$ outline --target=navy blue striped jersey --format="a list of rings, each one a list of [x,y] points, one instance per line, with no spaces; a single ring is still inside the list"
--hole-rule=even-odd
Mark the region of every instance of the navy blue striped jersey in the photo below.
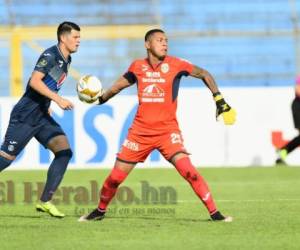
[[[58,92],[67,76],[68,71],[71,61],[71,56],[67,59],[63,56],[57,44],[45,50],[40,56],[35,66],[34,71],[38,71],[44,73],[43,81],[51,91]],[[26,89],[25,93],[19,101],[15,106],[13,110],[12,115],[17,119],[23,122],[33,125],[37,124],[46,113],[47,115],[51,100],[48,98],[40,94],[32,88],[31,88],[29,84],[30,78],[29,80]]]

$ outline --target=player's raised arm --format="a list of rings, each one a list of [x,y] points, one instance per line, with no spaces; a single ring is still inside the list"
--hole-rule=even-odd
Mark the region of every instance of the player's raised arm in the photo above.
[[[105,91],[104,92],[99,98],[99,100],[98,104],[100,104],[100,105],[106,102],[111,98],[117,94],[123,89],[128,87],[132,84],[123,76],[121,76],[110,88]]]
[[[63,98],[56,93],[50,90],[45,84],[42,79],[44,78],[45,74],[41,72],[37,71],[33,71],[31,78],[29,82],[30,87],[42,95],[52,100],[58,104],[60,108],[64,109],[69,110],[73,108],[73,104],[68,100]]]
[[[225,101],[219,90],[217,85],[212,75],[206,70],[197,66],[193,65],[193,69],[190,75],[196,78],[201,79],[210,90],[212,92],[214,100],[215,100],[217,109],[216,112],[216,118],[218,118],[220,114],[221,115],[223,116],[224,123],[227,125],[231,125],[235,123],[236,117],[236,111],[229,106]]]
[[[193,69],[190,75],[193,77],[200,79],[201,79],[210,90],[212,93],[213,94],[219,92],[218,86],[217,85],[212,75],[206,70],[197,66],[193,65]]]

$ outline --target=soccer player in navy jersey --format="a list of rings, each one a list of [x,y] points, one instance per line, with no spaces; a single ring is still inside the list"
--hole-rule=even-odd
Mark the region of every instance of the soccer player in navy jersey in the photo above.
[[[49,107],[52,100],[63,110],[69,110],[73,109],[73,105],[69,100],[57,95],[67,75],[71,60],[71,54],[77,51],[80,43],[80,28],[77,24],[70,22],[62,22],[57,29],[57,34],[58,44],[46,49],[40,56],[36,64],[32,74],[28,82],[25,93],[14,107],[10,115],[10,119],[3,143],[0,152],[0,173],[14,161],[16,157],[32,138],[34,137],[46,148],[52,151],[55,156],[49,168],[47,175],[47,180],[39,202],[36,206],[37,211],[45,212],[55,217],[61,218],[65,216],[51,202],[53,194],[62,180],[72,154],[68,140],[64,132],[58,123],[53,119],[49,113]]]

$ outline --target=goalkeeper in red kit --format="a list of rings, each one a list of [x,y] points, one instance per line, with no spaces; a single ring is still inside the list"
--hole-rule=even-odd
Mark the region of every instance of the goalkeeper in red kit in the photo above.
[[[225,125],[230,125],[235,122],[236,112],[226,103],[219,90],[214,79],[209,72],[192,64],[188,61],[167,55],[168,49],[168,40],[163,30],[158,29],[154,29],[147,32],[145,36],[145,46],[147,50],[147,58],[134,61],[130,66],[127,72],[122,76],[94,102],[101,105],[117,94],[123,89],[137,83],[139,103],[138,109],[131,127],[125,140],[117,156],[114,167],[102,186],[98,207],[89,214],[81,217],[78,221],[100,220],[104,218],[108,205],[116,193],[119,185],[125,180],[128,175],[138,162],[144,162],[147,157],[153,150],[157,149],[176,169],[179,173],[191,186],[195,193],[203,203],[207,209],[210,216],[211,220],[228,222],[232,221],[232,217],[223,215],[217,208],[207,184],[203,178],[192,164],[190,160],[189,155],[184,146],[183,141],[176,117],[177,101],[180,80],[182,76],[190,76],[201,79],[210,90],[216,103],[217,111],[216,116],[222,115]]]

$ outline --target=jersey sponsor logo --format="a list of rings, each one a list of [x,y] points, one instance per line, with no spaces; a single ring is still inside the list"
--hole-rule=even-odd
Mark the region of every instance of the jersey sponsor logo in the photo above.
[[[65,80],[67,76],[65,73],[63,73],[57,82],[57,88],[59,89]]]
[[[43,55],[47,57],[47,56],[51,56],[51,54],[49,53],[44,53]]]
[[[167,63],[163,63],[161,66],[161,70],[163,73],[167,73],[169,70],[169,64]]]
[[[147,83],[164,83],[167,81],[163,78],[161,78],[160,72],[152,72],[148,71],[147,73],[146,71],[146,77],[144,77],[142,78],[142,82]]]
[[[17,144],[17,142],[15,141],[9,141],[9,144],[14,145],[12,144]]]
[[[161,78],[142,78],[142,82],[147,83],[165,83],[166,81],[165,79]]]
[[[37,64],[37,67],[45,67],[48,63],[46,59],[42,58]]]
[[[165,101],[165,97],[164,99],[165,94],[163,89],[157,85],[155,84],[151,84],[153,85],[150,85],[143,89],[141,101],[144,102],[157,102],[161,103]]]
[[[135,142],[129,141],[128,139],[124,139],[126,140],[124,141],[123,146],[133,151],[138,151],[139,149],[139,144]]]
[[[159,72],[153,72],[149,71],[145,72],[145,74],[147,76],[142,78],[142,82],[147,83],[164,83],[167,81],[163,78],[161,78],[161,73]]]
[[[149,77],[160,77],[160,72],[146,72],[146,76]]]
[[[59,65],[60,69],[63,65],[63,61],[62,60],[58,60]]]

